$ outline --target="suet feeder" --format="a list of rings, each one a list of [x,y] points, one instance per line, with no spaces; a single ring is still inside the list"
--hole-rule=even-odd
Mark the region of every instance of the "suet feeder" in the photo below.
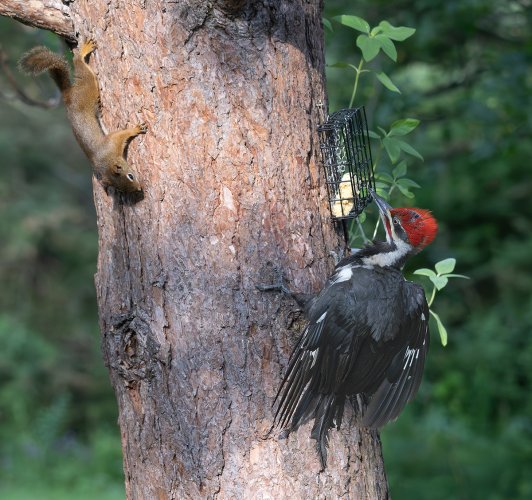
[[[345,230],[345,222],[358,216],[372,200],[368,188],[375,190],[375,185],[366,115],[364,106],[356,108],[340,110],[329,116],[325,123],[318,127],[319,141],[322,154],[329,203],[333,221],[342,221]]]

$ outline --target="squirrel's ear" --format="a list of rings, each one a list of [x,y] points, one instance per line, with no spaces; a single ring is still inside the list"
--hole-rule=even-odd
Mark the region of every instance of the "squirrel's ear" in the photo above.
[[[111,169],[113,174],[117,176],[120,175],[121,175],[122,169],[122,167],[118,164],[114,164]]]

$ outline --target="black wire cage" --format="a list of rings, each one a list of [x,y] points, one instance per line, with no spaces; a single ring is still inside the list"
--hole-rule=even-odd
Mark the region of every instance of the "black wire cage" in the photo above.
[[[329,116],[325,123],[317,127],[325,174],[329,203],[333,220],[338,221],[352,219],[358,216],[372,200],[368,188],[375,190],[375,184],[366,115],[364,107],[340,110]]]

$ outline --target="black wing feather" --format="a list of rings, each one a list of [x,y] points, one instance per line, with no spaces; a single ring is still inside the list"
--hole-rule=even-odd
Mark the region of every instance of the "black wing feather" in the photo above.
[[[388,371],[386,377],[372,397],[361,422],[364,427],[377,428],[381,427],[398,416],[406,404],[413,399],[420,385],[423,373],[425,360],[429,345],[428,317],[429,313],[423,290],[412,284],[410,289],[418,300],[413,302],[418,306],[411,311],[405,327],[413,332],[406,347],[397,354]]]

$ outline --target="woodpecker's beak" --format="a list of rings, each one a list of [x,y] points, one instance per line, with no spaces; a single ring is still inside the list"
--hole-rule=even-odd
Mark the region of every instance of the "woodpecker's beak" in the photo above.
[[[382,198],[378,196],[374,190],[370,188],[368,188],[368,190],[373,199],[377,205],[381,214],[381,216],[388,213],[393,207]]]
[[[369,188],[367,189],[378,207],[381,219],[386,230],[386,236],[389,243],[392,239],[392,233],[391,215],[390,211],[393,207],[387,202],[383,198],[379,197],[373,189]]]

